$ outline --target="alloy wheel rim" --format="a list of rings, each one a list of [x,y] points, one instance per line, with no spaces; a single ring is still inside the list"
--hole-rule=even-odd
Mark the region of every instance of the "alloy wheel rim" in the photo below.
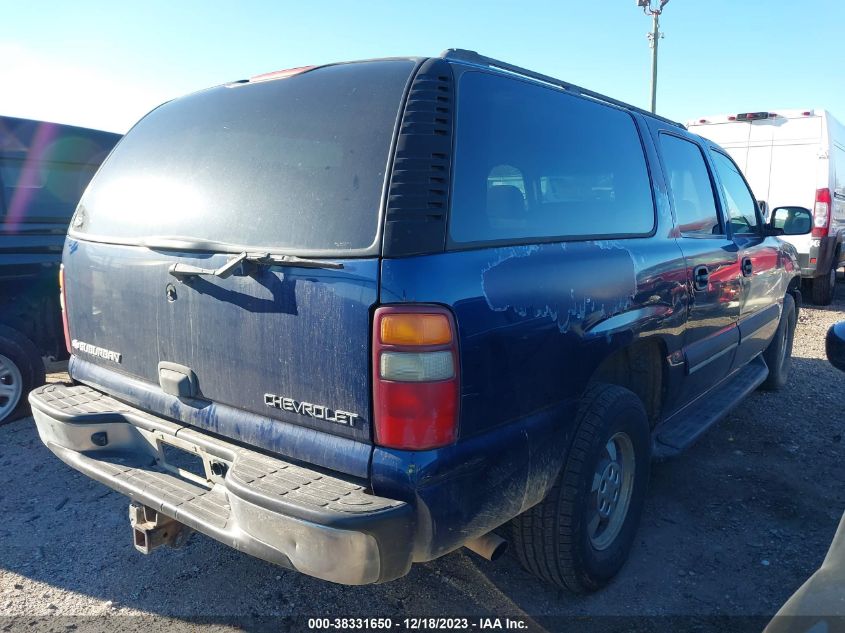
[[[20,401],[23,390],[23,383],[20,371],[16,365],[7,357],[0,354],[0,422],[7,417],[15,410]]]
[[[592,546],[598,550],[604,550],[611,546],[619,534],[625,521],[633,490],[636,465],[633,444],[629,436],[623,432],[617,432],[608,441],[604,447],[593,476],[590,494],[590,508],[587,524],[587,532]]]

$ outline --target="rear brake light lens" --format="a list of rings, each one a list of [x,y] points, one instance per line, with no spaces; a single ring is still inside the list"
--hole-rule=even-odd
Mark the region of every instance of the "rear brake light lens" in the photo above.
[[[824,237],[828,235],[830,222],[831,204],[831,195],[829,189],[824,188],[816,190],[816,197],[813,214],[813,218],[812,237]]]
[[[769,112],[753,112],[749,113],[740,113],[735,116],[738,121],[749,121],[756,120],[765,119],[769,117]]]
[[[382,306],[375,311],[373,333],[373,358],[374,426],[376,443],[385,447],[409,450],[425,450],[452,444],[457,438],[459,391],[459,371],[455,323],[451,312],[439,306],[415,305]]]
[[[65,285],[65,278],[64,265],[61,263],[59,273],[60,304],[62,319],[64,337],[67,351],[71,354],[72,347],[69,332]]]

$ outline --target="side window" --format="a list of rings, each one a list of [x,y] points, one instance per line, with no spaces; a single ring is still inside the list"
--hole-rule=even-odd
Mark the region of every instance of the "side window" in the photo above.
[[[17,222],[44,218],[69,219],[73,212],[85,188],[97,169],[97,165],[54,162],[45,162],[8,158],[0,158],[0,175],[3,185],[2,194],[7,215]]]
[[[721,182],[721,187],[726,201],[729,220],[734,234],[758,234],[757,205],[738,168],[727,156],[717,151],[712,151],[711,155]]]
[[[721,225],[709,173],[701,149],[694,143],[672,135],[660,134],[660,144],[667,175],[670,193],[681,233],[686,236],[705,235],[718,235],[724,233]]]
[[[653,231],[655,215],[650,180],[638,131],[631,115],[622,110],[569,95],[559,90],[508,77],[472,71],[463,74],[459,84],[456,142],[449,227],[451,241],[461,243],[579,237],[645,235]]]
[[[842,204],[841,200],[845,199],[845,150],[838,145],[834,145],[835,165],[835,183],[833,195],[834,197],[834,205],[838,204]]]

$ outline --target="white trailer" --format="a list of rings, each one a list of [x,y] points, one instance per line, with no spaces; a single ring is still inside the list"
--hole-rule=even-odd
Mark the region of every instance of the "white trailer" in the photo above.
[[[780,227],[792,217],[795,209],[806,209],[813,214],[804,234],[782,237],[797,248],[803,277],[811,284],[810,292],[814,303],[826,305],[832,300],[837,268],[845,264],[845,249],[841,246],[845,237],[845,129],[826,109],[786,110],[706,116],[686,123],[689,130],[718,144],[728,152],[743,171],[758,201],[765,201],[774,225]]]

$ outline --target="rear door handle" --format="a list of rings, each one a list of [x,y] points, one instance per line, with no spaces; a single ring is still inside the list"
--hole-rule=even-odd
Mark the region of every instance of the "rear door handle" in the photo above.
[[[693,273],[693,285],[696,290],[702,291],[707,289],[709,284],[709,272],[706,266],[701,265],[694,268]]]
[[[750,257],[744,257],[741,262],[741,270],[743,275],[747,277],[752,275],[753,271],[753,266],[752,261]]]

